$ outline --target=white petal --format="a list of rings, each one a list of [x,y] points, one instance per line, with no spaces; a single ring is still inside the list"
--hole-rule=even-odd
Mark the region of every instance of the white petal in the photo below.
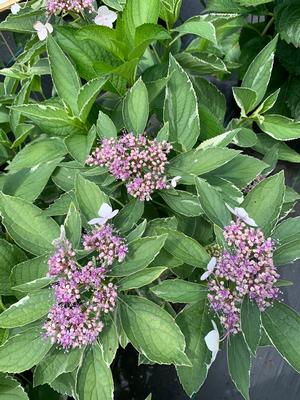
[[[252,227],[256,227],[258,226],[255,221],[251,218],[249,217],[247,217],[243,219],[246,224],[252,226]]]
[[[37,21],[33,26],[36,31],[40,41],[46,40],[48,33],[46,26],[39,21]]]
[[[104,6],[100,6],[97,11],[97,14],[103,16],[109,15],[110,11],[110,10],[107,6],[103,5]]]
[[[19,12],[21,8],[19,4],[17,3],[16,3],[12,5],[11,8],[11,12],[14,16],[15,15]]]
[[[94,19],[95,24],[99,26],[106,26],[110,28],[114,27],[113,26],[112,22],[104,20],[102,16],[98,16],[98,14]]]
[[[110,216],[112,212],[112,208],[109,204],[105,203],[103,203],[100,208],[98,214],[101,217],[108,217]]]
[[[46,39],[48,34],[48,33],[46,28],[42,28],[44,29],[37,31],[37,34],[40,41],[42,41]]]
[[[237,207],[233,210],[235,211],[235,215],[240,218],[243,219],[248,217],[248,215],[244,208]]]
[[[117,208],[116,210],[114,210],[111,214],[110,219],[111,219],[117,215],[119,211]]]
[[[214,328],[214,329],[207,334],[204,339],[206,344],[208,348],[212,353],[211,362],[207,367],[208,369],[215,360],[219,350],[219,346],[220,338],[216,323],[213,321],[211,321]]]
[[[97,16],[95,17],[94,22],[98,25],[106,26],[110,28],[114,27],[113,26],[113,22],[117,19],[117,13],[116,13],[105,6],[102,6],[98,8]]]
[[[181,176],[174,176],[176,177],[172,178],[171,183],[171,185],[174,189],[177,185],[177,183],[181,178]]]
[[[207,266],[207,270],[211,272],[213,271],[216,265],[217,261],[216,257],[212,257]]]
[[[42,27],[45,27],[43,23],[39,21],[38,21],[36,22],[35,22],[33,26],[35,30],[39,31],[40,30],[44,28]]]
[[[201,275],[200,279],[201,281],[205,280],[210,276],[211,272],[210,271],[206,271]]]
[[[63,241],[67,238],[66,237],[65,227],[66,226],[62,225],[60,227],[60,240]]]
[[[53,31],[53,27],[48,21],[45,25],[46,28],[49,33],[52,33]]]
[[[103,220],[103,218],[95,218],[89,221],[88,222],[89,225],[97,225],[97,224],[101,225],[101,223]]]

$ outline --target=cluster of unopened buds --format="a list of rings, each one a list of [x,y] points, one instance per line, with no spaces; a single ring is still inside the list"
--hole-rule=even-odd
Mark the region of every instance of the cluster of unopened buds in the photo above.
[[[94,342],[104,327],[103,316],[115,309],[117,296],[117,288],[113,283],[107,281],[107,269],[114,262],[123,262],[128,249],[124,239],[118,235],[113,227],[106,222],[116,214],[117,210],[113,212],[109,204],[103,204],[99,211],[99,217],[89,222],[94,226],[91,233],[84,235],[83,243],[85,251],[96,251],[97,256],[83,266],[79,265],[75,257],[75,253],[70,242],[66,239],[64,229],[62,225],[60,238],[54,241],[55,253],[48,259],[49,277],[57,278],[53,286],[55,297],[55,304],[48,313],[48,318],[44,326],[46,338],[50,337],[51,341],[66,349],[73,348],[78,348]]]
[[[166,141],[160,142],[146,138],[145,135],[136,136],[132,133],[126,133],[119,138],[103,139],[100,145],[89,157],[86,162],[90,166],[105,166],[115,178],[126,182],[127,191],[130,195],[143,201],[151,199],[152,193],[156,190],[168,189],[172,186],[176,186],[176,181],[181,177],[175,177],[169,185],[165,172],[165,168],[168,163],[167,154],[172,150],[172,145]]]
[[[257,227],[255,223],[247,214],[245,210],[236,208],[232,211],[240,216],[229,225],[224,228],[224,236],[227,246],[219,257],[212,257],[208,265],[207,271],[201,277],[202,280],[212,277],[208,283],[208,299],[212,310],[217,313],[224,328],[227,334],[234,334],[240,331],[240,315],[241,305],[244,297],[247,296],[250,300],[255,301],[261,311],[272,305],[274,300],[278,298],[280,292],[276,284],[279,276],[273,262],[273,255],[275,244],[271,238],[265,238],[263,232]],[[245,221],[250,222],[250,227]]]

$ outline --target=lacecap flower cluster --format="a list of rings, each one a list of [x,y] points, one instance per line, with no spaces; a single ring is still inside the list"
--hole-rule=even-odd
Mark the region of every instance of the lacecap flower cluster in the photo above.
[[[93,9],[93,1],[91,0],[48,0],[46,6],[46,10],[47,14],[51,15],[62,12],[68,12],[72,11],[78,13],[80,13],[86,10],[91,12]]]
[[[95,342],[104,325],[103,316],[115,309],[117,296],[117,287],[112,283],[107,281],[106,273],[109,266],[114,262],[123,262],[128,249],[124,239],[117,235],[113,227],[107,224],[95,226],[91,233],[84,235],[83,243],[85,250],[91,250],[96,252],[97,256],[82,266],[77,263],[71,243],[65,238],[56,242],[56,252],[48,259],[49,275],[58,279],[53,285],[56,300],[55,304],[48,313],[48,318],[44,326],[46,337],[50,337],[52,342],[57,344],[65,349],[81,347]]]
[[[148,139],[143,135],[135,136],[131,133],[127,133],[117,139],[113,138],[109,139],[106,138],[101,141],[100,145],[89,157],[86,162],[90,166],[103,166],[107,167],[112,175],[117,179],[127,182],[126,185],[128,193],[134,197],[144,201],[150,200],[152,193],[156,190],[166,189],[170,188],[165,173],[165,168],[168,163],[167,154],[172,150],[172,145],[166,141],[160,142]]]
[[[265,239],[263,232],[259,228],[249,227],[240,219],[237,220],[224,228],[224,237],[226,241],[228,249],[224,250],[222,255],[218,257],[214,272],[213,278],[209,281],[208,286],[209,292],[208,297],[211,309],[219,315],[221,323],[228,334],[234,334],[240,331],[240,312],[241,306],[244,296],[248,296],[250,300],[255,301],[261,311],[272,305],[274,299],[278,298],[280,292],[278,288],[274,286],[279,276],[273,262],[273,255],[275,243],[269,238]]]

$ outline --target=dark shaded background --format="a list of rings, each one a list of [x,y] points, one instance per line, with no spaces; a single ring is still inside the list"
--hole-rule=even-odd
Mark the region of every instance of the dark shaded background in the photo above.
[[[177,378],[175,368],[170,366],[149,366],[143,365],[137,368],[137,354],[129,344],[125,350],[119,350],[117,359],[113,367],[114,378],[116,385],[115,400],[144,400],[150,392],[153,400],[185,400],[190,399],[184,392]],[[259,349],[258,354],[252,365],[250,400],[300,400],[300,377],[281,357],[273,348],[267,347]],[[242,397],[235,388],[230,379],[227,368],[226,355],[226,350],[222,349],[210,370],[206,382],[197,394],[193,396],[192,400],[242,400]],[[283,288],[283,295],[285,302],[300,312],[300,282],[299,278],[300,268],[300,261],[292,265],[280,267],[279,271],[283,279],[291,280],[295,284],[287,289]],[[298,164],[280,164],[279,169],[284,168],[286,173],[286,183],[300,193],[300,177]],[[203,8],[200,0],[184,0],[181,15],[182,21],[201,12]],[[11,56],[5,46],[0,44],[0,65],[3,66],[11,60]],[[220,86],[230,105],[231,101],[231,88],[232,84],[230,81]],[[10,34],[4,36],[16,55],[16,48]],[[300,215],[300,206],[292,216]],[[0,37],[0,43],[4,41]],[[1,14],[0,19],[5,16]]]

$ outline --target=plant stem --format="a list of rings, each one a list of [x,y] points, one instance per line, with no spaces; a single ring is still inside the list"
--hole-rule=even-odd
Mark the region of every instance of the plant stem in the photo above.
[[[265,27],[261,35],[263,36],[266,35],[267,32],[272,25],[274,21],[274,15],[269,21]]]
[[[6,309],[6,308],[3,303],[2,300],[2,296],[0,296],[0,310],[1,308],[4,312]]]
[[[2,33],[1,31],[0,34],[6,46],[14,61],[16,61],[16,58],[13,52],[5,38],[3,34]]]

